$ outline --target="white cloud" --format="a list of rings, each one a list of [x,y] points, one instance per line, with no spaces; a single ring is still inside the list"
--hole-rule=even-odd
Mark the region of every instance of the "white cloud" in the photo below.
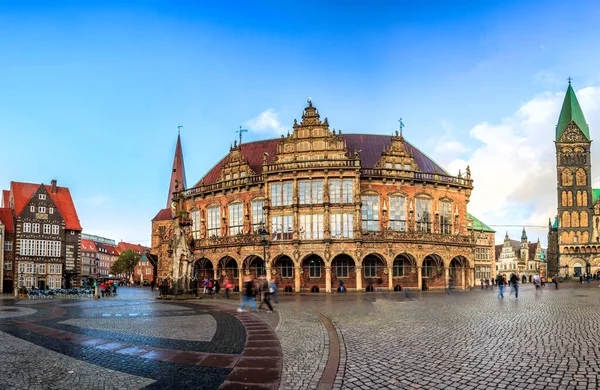
[[[279,119],[279,115],[272,109],[267,109],[256,117],[245,122],[245,125],[252,131],[260,133],[274,133],[280,135],[285,133],[285,129],[282,125]]]
[[[554,137],[556,125],[564,96],[564,92],[542,94],[524,104],[519,110],[499,124],[481,123],[471,129],[470,136],[481,143],[466,160],[456,159],[447,165],[452,168],[470,165],[475,187],[469,205],[469,211],[488,225],[521,225],[547,226],[549,216],[553,220],[557,210],[555,155]],[[600,87],[588,87],[576,92],[580,103],[590,127],[592,139],[595,129],[600,129]],[[506,229],[513,239],[519,239],[520,228],[497,227],[497,242],[502,241]],[[540,238],[545,244],[547,228],[528,228],[530,242]],[[600,184],[600,167],[592,170],[594,188]],[[592,163],[595,155],[600,160],[600,146],[596,143],[592,143]]]

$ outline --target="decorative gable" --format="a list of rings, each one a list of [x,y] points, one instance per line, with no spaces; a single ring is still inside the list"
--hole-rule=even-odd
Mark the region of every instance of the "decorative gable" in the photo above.
[[[320,160],[348,160],[346,142],[342,136],[340,131],[336,134],[335,128],[332,132],[329,129],[328,119],[321,121],[318,111],[309,99],[308,105],[304,110],[300,124],[294,119],[293,132],[291,135],[283,136],[277,148],[277,152],[276,163],[295,161]]]
[[[564,142],[579,143],[577,142],[587,143],[588,140],[583,132],[572,119],[567,126],[565,131],[561,135],[557,142]]]
[[[238,145],[235,140],[233,145],[230,149],[229,159],[223,167],[218,177],[218,181],[224,181],[247,177],[255,175],[255,173],[251,168],[246,158],[241,153],[242,144]]]
[[[418,164],[415,161],[414,156],[409,151],[408,153],[403,136],[396,131],[395,135],[393,135],[391,145],[384,149],[379,160],[375,165],[376,168],[390,169],[408,171],[420,171]]]

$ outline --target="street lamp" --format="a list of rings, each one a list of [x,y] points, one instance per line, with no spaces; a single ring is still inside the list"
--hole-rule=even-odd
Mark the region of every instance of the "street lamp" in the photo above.
[[[263,226],[259,231],[263,245],[263,252],[264,270],[266,276],[266,269],[267,265],[266,256],[266,249],[268,241],[268,232]]]

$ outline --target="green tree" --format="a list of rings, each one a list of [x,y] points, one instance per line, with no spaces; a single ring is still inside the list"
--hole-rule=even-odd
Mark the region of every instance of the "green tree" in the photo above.
[[[116,275],[126,273],[130,276],[134,271],[135,266],[137,265],[141,258],[140,254],[130,249],[127,249],[120,254],[119,257],[111,267],[111,273]]]

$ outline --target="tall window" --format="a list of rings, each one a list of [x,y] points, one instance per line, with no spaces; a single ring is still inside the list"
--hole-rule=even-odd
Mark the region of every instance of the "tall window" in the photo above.
[[[324,235],[323,214],[301,214],[299,220],[300,218],[300,239],[323,239]]]
[[[366,258],[363,264],[364,274],[365,277],[376,277],[377,275],[377,260],[372,258]]]
[[[440,214],[441,234],[450,234],[452,229],[452,206],[450,202],[441,202],[440,207]]]
[[[190,213],[192,222],[192,235],[193,239],[200,239],[200,232],[201,228],[200,219],[200,212],[199,210],[195,210]]]
[[[290,205],[292,204],[293,196],[293,183],[291,182],[284,182],[282,186],[282,204],[283,206]]]
[[[341,201],[341,181],[339,180],[329,180],[329,191],[330,203],[340,203]]]
[[[46,234],[50,234],[51,232],[51,225],[49,224],[44,224],[43,227],[43,233]]]
[[[337,259],[336,260],[336,275],[339,279],[340,278],[348,277],[349,275],[350,262],[349,259],[343,258],[339,258]]]
[[[270,189],[271,187],[271,202],[272,206],[284,206],[292,204],[293,186],[293,182],[286,182],[282,183],[272,183]]]
[[[406,197],[390,197],[390,229],[396,231],[406,231]]]
[[[353,203],[353,180],[351,179],[346,179],[342,180],[342,203]]]
[[[397,258],[393,263],[393,277],[399,277],[405,275],[405,270],[407,267],[406,260],[402,258]]]
[[[362,231],[379,231],[379,196],[362,196]]]
[[[427,259],[423,261],[422,272],[422,277],[431,277],[432,275],[433,269],[433,265],[432,260],[428,259]]]
[[[282,205],[282,201],[281,184],[279,183],[274,183],[270,185],[271,199],[271,205],[274,206],[280,206]]]
[[[323,202],[323,180],[313,180],[311,181],[298,181],[299,189],[299,204],[318,204]]]
[[[293,277],[293,273],[294,265],[292,260],[288,258],[284,259],[282,259],[279,264],[280,268],[280,273],[282,278],[289,278]]]
[[[5,241],[4,246],[5,253],[6,252],[12,252],[13,248],[12,242],[10,241]]]
[[[353,238],[353,214],[349,213],[344,214],[330,214],[330,226],[331,238]]]
[[[431,232],[431,217],[430,213],[431,205],[431,200],[428,198],[416,198],[416,225],[417,231],[422,232]]]
[[[261,201],[252,201],[252,229],[254,233],[258,233],[261,228],[265,226],[264,207],[264,201],[260,200]]]
[[[332,203],[353,203],[353,180],[349,179],[344,179],[342,180],[336,179],[329,181],[330,201]]]
[[[208,226],[208,237],[220,237],[221,233],[220,232],[220,207],[211,207],[207,208]]]
[[[33,223],[32,226],[32,232],[35,233],[39,233],[40,231],[40,224],[38,223]]]
[[[317,259],[313,260],[309,260],[309,277],[312,278],[320,278],[321,276],[321,261]]]
[[[237,203],[229,205],[229,235],[232,236],[243,233],[243,203]]]
[[[293,215],[280,215],[278,216],[272,216],[271,227],[272,232],[271,232],[273,240],[288,240],[292,239],[293,233]]]

